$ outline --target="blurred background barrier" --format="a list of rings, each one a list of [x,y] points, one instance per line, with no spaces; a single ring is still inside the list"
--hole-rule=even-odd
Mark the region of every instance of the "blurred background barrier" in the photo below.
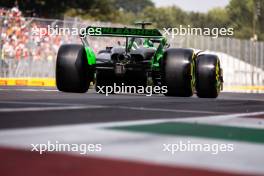
[[[21,77],[19,78],[0,78],[0,86],[25,86],[48,87],[53,87],[57,84],[55,84],[55,79],[53,78],[25,78]]]
[[[80,21],[76,19],[56,20],[36,18],[25,18],[18,12],[7,11],[5,16],[0,16],[0,77],[4,85],[6,78],[52,78],[54,83],[56,55],[60,45],[67,43],[80,43],[78,35],[50,35],[47,31],[39,35],[34,34],[36,29],[47,29],[49,26],[56,29],[65,28],[72,30],[74,28],[81,28],[88,25],[105,26],[121,26],[116,24],[98,22],[84,21]],[[182,47],[193,48],[197,50],[202,50],[208,53],[213,53],[218,55],[221,60],[221,63],[224,70],[224,84],[225,90],[238,91],[262,92],[264,89],[264,42],[260,42],[223,37],[216,38],[201,36],[177,36],[173,38],[169,38],[169,42],[172,47]],[[119,39],[106,40],[101,38],[91,38],[90,43],[96,52],[106,46],[112,46],[116,44]]]
[[[226,37],[214,38],[202,36],[178,36],[173,39],[169,39],[171,44],[176,47],[188,47],[204,51],[206,53],[210,53],[218,55],[221,61],[221,65],[224,71],[224,89],[227,91],[260,92],[264,92],[264,42],[260,42],[248,40],[244,40]]]

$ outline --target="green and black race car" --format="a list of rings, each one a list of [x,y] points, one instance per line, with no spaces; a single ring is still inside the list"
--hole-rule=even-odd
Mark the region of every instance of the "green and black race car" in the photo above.
[[[166,86],[167,90],[165,96],[173,96],[188,97],[193,95],[196,90],[197,97],[206,98],[216,98],[222,88],[223,82],[222,70],[220,66],[220,60],[216,55],[208,54],[204,54],[201,52],[195,53],[194,49],[176,48],[171,48],[166,39],[158,29],[147,29],[144,27],[150,23],[141,22],[142,28],[127,28],[91,27],[87,27],[85,33],[80,36],[83,45],[73,44],[62,45],[58,51],[56,67],[56,83],[59,90],[65,92],[70,92],[83,93],[87,91],[91,82],[94,81],[96,84],[96,88],[116,85],[147,86]],[[96,54],[93,50],[88,41],[88,36],[101,37],[125,37],[125,44],[111,47],[107,47]]]

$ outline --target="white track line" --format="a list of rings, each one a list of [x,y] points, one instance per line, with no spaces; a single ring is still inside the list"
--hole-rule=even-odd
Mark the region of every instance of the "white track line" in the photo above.
[[[35,91],[34,92],[38,91],[49,92],[58,92],[58,90],[54,89],[30,89],[24,88],[26,89],[21,88],[7,89],[0,88],[1,91],[20,91],[31,92]]]
[[[87,106],[69,106],[53,107],[33,107],[17,108],[2,108],[1,107],[0,112],[28,112],[45,111],[56,111],[71,110],[88,109],[104,108],[104,106],[89,105]]]
[[[207,111],[191,110],[177,109],[173,109],[157,108],[153,108],[139,107],[123,106],[117,106],[114,108],[123,109],[133,110],[144,111],[151,111],[168,112],[175,112],[190,113],[194,113],[211,114],[226,114],[223,112],[219,112]]]
[[[119,127],[123,126],[151,124],[159,123],[174,122],[187,122],[194,123],[192,122],[199,123],[209,123],[217,125],[219,121],[226,121],[239,118],[242,117],[251,117],[260,115],[264,115],[264,111],[260,111],[262,112],[243,113],[231,114],[224,115],[206,116],[193,117],[175,118],[153,119],[143,120],[133,120],[113,122],[99,122],[83,124],[62,125],[47,127],[35,127],[25,128],[5,129],[0,129],[0,133],[4,132],[11,133],[16,132],[20,133],[20,130],[25,132],[25,131],[29,130],[29,134],[31,130],[40,130],[46,131],[46,129],[57,131],[58,129],[65,130],[70,127],[72,128],[77,127],[92,128],[106,128],[119,126]],[[106,108],[102,106],[97,108]]]
[[[103,122],[88,124],[84,124],[82,125],[87,125],[91,127],[98,128],[106,128],[116,126],[123,126],[136,125],[153,124],[157,123],[176,122],[187,122],[194,123],[192,122],[199,123],[213,123],[218,126],[218,122],[223,120],[226,121],[239,118],[242,117],[252,117],[260,115],[264,115],[264,111],[260,111],[262,112],[241,113],[231,114],[218,115],[204,116],[193,117],[175,118],[153,119],[145,120],[134,120],[119,122]]]
[[[37,102],[21,101],[0,101],[0,104],[21,104],[36,105],[54,105],[69,106],[84,106],[81,104],[76,104],[64,103],[60,103],[44,102]]]

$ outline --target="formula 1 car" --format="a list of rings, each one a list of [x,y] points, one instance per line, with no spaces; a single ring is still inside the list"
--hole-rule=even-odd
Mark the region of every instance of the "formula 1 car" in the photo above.
[[[70,44],[62,45],[59,49],[57,57],[56,70],[56,82],[58,90],[65,92],[83,93],[87,91],[91,82],[95,81],[97,91],[99,86],[110,86],[114,84],[121,84],[139,86],[145,86],[149,85],[156,86],[166,86],[167,90],[164,94],[167,96],[191,97],[196,91],[197,96],[201,98],[216,98],[223,87],[223,75],[218,56],[210,54],[204,54],[201,52],[195,53],[194,49],[178,48],[171,48],[166,39],[158,29],[146,29],[145,26],[151,23],[140,22],[141,28],[129,28],[97,27],[87,26],[85,34],[80,35],[82,45],[76,44]],[[91,36],[98,37],[125,37],[125,45],[120,45],[107,47],[95,54],[87,39]]]

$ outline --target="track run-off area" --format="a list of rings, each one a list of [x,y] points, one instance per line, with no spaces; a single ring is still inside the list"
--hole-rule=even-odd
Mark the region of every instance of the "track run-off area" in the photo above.
[[[62,93],[53,88],[27,87],[4,87],[0,88],[0,157],[0,167],[1,175],[25,175],[29,176],[38,175],[88,175],[95,176],[108,175],[145,176],[166,175],[170,176],[177,175],[264,175],[264,152],[264,94],[236,93],[221,93],[217,99],[201,99],[194,96],[189,98],[177,97],[167,97],[160,95],[147,96],[143,95],[108,95],[98,94],[91,90],[84,94]],[[47,151],[41,154],[36,151],[32,151],[32,146],[39,144],[47,144],[48,142],[70,144],[100,144],[101,150],[81,154],[77,151]],[[172,151],[170,147],[178,143],[189,144],[198,144],[210,146],[221,145],[232,145],[232,151]]]

